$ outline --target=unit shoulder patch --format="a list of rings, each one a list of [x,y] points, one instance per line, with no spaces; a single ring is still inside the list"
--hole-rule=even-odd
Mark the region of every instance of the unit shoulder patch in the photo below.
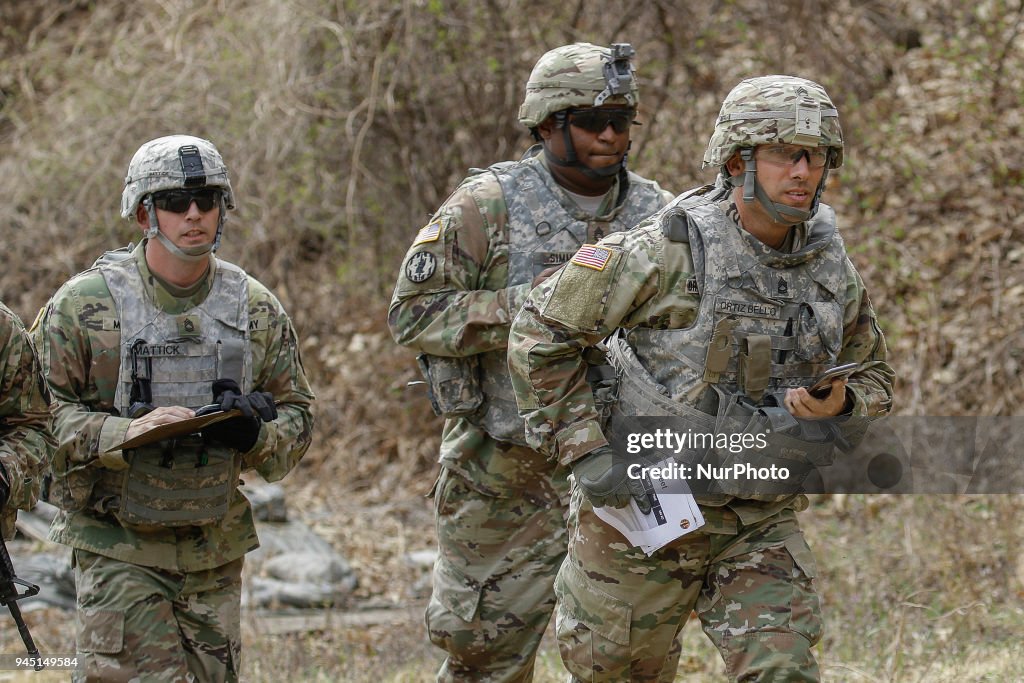
[[[435,272],[437,268],[437,259],[434,254],[428,251],[423,251],[412,255],[407,262],[404,271],[405,277],[410,281],[418,284],[427,281]]]

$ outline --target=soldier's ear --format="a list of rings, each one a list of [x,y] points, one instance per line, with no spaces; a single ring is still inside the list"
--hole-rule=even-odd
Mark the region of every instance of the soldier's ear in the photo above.
[[[745,169],[745,164],[741,158],[739,152],[735,152],[725,163],[725,167],[730,176],[737,176],[743,173]]]
[[[550,116],[535,127],[536,133],[540,139],[545,141],[551,138],[554,128],[554,119]]]
[[[138,224],[143,230],[147,230],[149,226],[148,213],[143,205],[140,203],[136,208],[136,219]]]

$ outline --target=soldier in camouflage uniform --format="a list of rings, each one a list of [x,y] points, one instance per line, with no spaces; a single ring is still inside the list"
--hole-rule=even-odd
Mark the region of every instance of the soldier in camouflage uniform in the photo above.
[[[60,288],[41,313],[35,334],[55,406],[55,431],[59,444],[52,466],[51,500],[61,508],[51,527],[50,539],[72,547],[77,589],[79,680],[235,681],[239,675],[241,573],[245,554],[259,546],[250,504],[238,488],[240,471],[254,470],[268,480],[279,480],[295,466],[311,442],[313,396],[301,365],[295,331],[281,304],[266,287],[236,266],[215,258],[227,210],[234,208],[234,198],[222,157],[209,140],[176,134],[146,142],[130,161],[121,202],[122,217],[136,220],[145,237],[138,246],[109,252]],[[191,434],[123,450],[115,447],[153,428],[189,418],[201,411],[238,409],[242,413]]]
[[[811,649],[822,637],[819,605],[814,586],[815,564],[795,516],[808,502],[798,490],[749,490],[738,482],[720,480],[695,495],[706,524],[648,556],[595,516],[594,506],[625,507],[633,498],[642,510],[650,504],[641,482],[628,474],[632,456],[611,447],[640,416],[671,416],[677,428],[709,433],[731,429],[730,418],[769,416],[780,432],[769,435],[764,453],[752,448],[743,454],[753,460],[784,456],[795,469],[822,450],[808,435],[830,415],[879,415],[890,410],[893,373],[885,361],[886,347],[863,282],[846,254],[831,208],[819,201],[829,169],[842,165],[843,144],[837,111],[822,86],[797,77],[769,76],[742,81],[726,98],[703,161],[721,171],[715,184],[687,192],[631,232],[608,236],[532,292],[509,332],[509,368],[534,444],[573,470],[569,552],[555,583],[559,601],[556,624],[562,659],[576,681],[653,681],[660,674],[667,651],[693,609],[724,659],[730,681],[818,681],[819,671]],[[610,362],[618,376],[618,400],[604,421],[596,407],[581,351],[606,338]],[[826,398],[812,397],[805,388],[825,369],[849,361],[861,364],[849,380],[835,380]],[[695,464],[711,452],[707,447],[681,451],[681,462]]]
[[[40,493],[41,471],[48,463],[56,445],[50,429],[51,421],[48,405],[48,397],[36,355],[29,336],[18,317],[0,302],[0,532],[6,540],[14,536],[17,509],[30,510],[35,506]]]
[[[574,43],[543,54],[531,74],[518,118],[539,142],[518,162],[504,162],[472,172],[420,230],[404,260],[389,311],[389,325],[396,342],[419,351],[436,411],[446,416],[440,455],[441,470],[434,494],[439,553],[433,575],[433,592],[425,617],[431,640],[448,654],[437,678],[441,681],[531,681],[535,654],[554,607],[553,580],[565,553],[566,471],[525,445],[525,427],[517,412],[506,365],[506,342],[510,323],[533,285],[567,260],[580,245],[632,227],[672,198],[655,183],[626,170],[625,159],[639,92],[630,61],[633,51],[627,43],[609,48]]]

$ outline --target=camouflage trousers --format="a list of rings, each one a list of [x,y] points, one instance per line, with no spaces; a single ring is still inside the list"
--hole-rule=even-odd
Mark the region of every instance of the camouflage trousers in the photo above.
[[[434,496],[439,555],[433,571],[433,592],[424,617],[431,641],[448,655],[437,676],[439,682],[527,682],[532,680],[535,655],[554,608],[553,581],[566,551],[565,506],[557,503],[544,504],[520,497],[488,496],[477,491],[460,475],[443,465]]]
[[[716,530],[732,526],[734,533],[706,533],[701,529],[677,540],[648,557],[593,514],[593,509],[574,487],[570,508],[568,554],[555,582],[559,605],[556,616],[556,628],[562,660],[575,681],[657,681],[674,641],[693,610],[698,614],[704,631],[723,656],[729,680],[789,683],[819,680],[818,666],[811,650],[821,637],[820,605],[813,584],[815,564],[792,509],[785,509],[755,524],[743,526],[729,508],[705,508],[705,515],[718,515]]]
[[[211,570],[183,574],[124,562],[75,548],[74,554],[77,601],[77,647],[80,667],[73,677],[73,681],[199,681],[204,682],[237,681],[240,661],[240,611],[242,558]]]

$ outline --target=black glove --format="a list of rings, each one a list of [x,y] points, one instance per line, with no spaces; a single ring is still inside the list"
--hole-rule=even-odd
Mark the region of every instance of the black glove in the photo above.
[[[1,462],[0,464],[0,511],[4,508],[9,498],[10,492],[10,487],[8,481],[8,476],[5,468]]]
[[[241,411],[242,415],[209,425],[201,431],[204,443],[229,447],[244,453],[252,449],[258,440],[262,421],[273,421],[278,416],[272,394],[268,392],[254,392],[242,395],[237,383],[230,379],[218,379],[213,382],[213,400],[220,410],[227,411],[236,408]]]
[[[252,392],[243,396],[237,382],[231,379],[219,379],[212,382],[213,402],[219,405],[221,410],[226,411],[238,408],[244,417],[251,418],[258,416],[261,421],[268,422],[275,420],[278,416],[273,395],[269,392]]]
[[[629,463],[626,458],[619,456],[610,446],[601,446],[573,463],[572,470],[577,483],[587,500],[595,507],[611,506],[617,508],[627,507],[631,496],[645,515],[651,511],[651,505],[641,479],[630,478],[627,473]]]

